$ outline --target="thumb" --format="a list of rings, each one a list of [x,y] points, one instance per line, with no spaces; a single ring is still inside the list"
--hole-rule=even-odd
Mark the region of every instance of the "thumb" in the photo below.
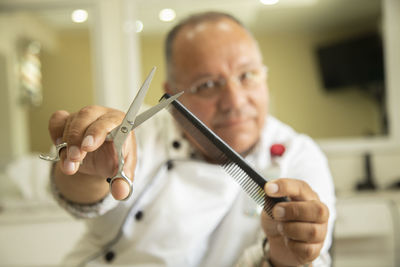
[[[130,194],[130,191],[131,189],[128,183],[122,179],[120,177],[119,179],[115,179],[112,183],[111,188],[111,193],[115,200],[123,200],[127,198]]]
[[[128,182],[121,178],[122,179],[115,179],[112,184],[111,187],[111,193],[115,200],[124,200],[133,192],[130,192],[132,189]],[[133,182],[134,173],[136,165],[136,150],[135,143],[133,143],[133,149],[131,145],[128,140],[128,149],[124,150],[127,152],[124,161],[125,162],[124,167],[124,172],[128,178],[129,179]]]

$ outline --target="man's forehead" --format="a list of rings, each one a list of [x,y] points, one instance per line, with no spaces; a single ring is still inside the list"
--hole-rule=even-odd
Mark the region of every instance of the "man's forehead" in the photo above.
[[[202,68],[208,70],[212,67],[217,66],[217,62],[224,64],[228,64],[231,66],[236,66],[246,64],[250,61],[257,61],[262,60],[260,56],[258,48],[255,41],[251,35],[243,26],[232,20],[223,18],[223,19],[205,21],[190,25],[190,24],[183,27],[176,37],[173,48],[173,52],[174,62],[181,67],[187,68],[187,64],[195,64],[198,68]]]
[[[183,30],[183,34],[185,39],[190,41],[191,40],[195,39],[197,37],[201,37],[211,32],[220,32],[222,33],[233,32],[238,25],[234,22],[226,19],[220,19],[222,20],[214,21],[204,21],[197,24],[193,26],[187,28]]]

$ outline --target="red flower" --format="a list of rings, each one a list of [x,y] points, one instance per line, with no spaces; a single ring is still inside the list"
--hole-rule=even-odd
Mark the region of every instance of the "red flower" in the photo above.
[[[285,146],[282,144],[273,144],[270,148],[270,152],[271,156],[277,156],[279,157],[283,155],[285,151]]]

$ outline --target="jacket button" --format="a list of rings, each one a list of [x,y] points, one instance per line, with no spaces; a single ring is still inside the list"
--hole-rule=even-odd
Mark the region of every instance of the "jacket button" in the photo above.
[[[112,262],[115,257],[115,253],[112,251],[108,251],[104,256],[106,262],[110,262],[108,263]]]
[[[139,221],[140,220],[143,218],[143,212],[142,211],[138,211],[135,215],[135,219]]]
[[[170,170],[174,167],[173,164],[172,160],[168,160],[166,164],[167,165],[167,169]]]
[[[172,145],[175,149],[179,149],[181,145],[179,141],[173,141]]]

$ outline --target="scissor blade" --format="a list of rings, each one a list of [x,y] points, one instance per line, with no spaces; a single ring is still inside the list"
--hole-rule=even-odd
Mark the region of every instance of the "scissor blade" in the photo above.
[[[143,84],[139,90],[128,111],[126,115],[124,120],[127,120],[128,123],[132,125],[134,124],[135,118],[143,102],[143,101],[155,72],[156,68],[157,67],[153,67]]]
[[[167,99],[163,99],[161,102],[145,111],[136,117],[134,124],[132,128],[133,129],[135,128],[147,120],[166,107],[175,100],[183,94],[183,91],[174,95]]]

